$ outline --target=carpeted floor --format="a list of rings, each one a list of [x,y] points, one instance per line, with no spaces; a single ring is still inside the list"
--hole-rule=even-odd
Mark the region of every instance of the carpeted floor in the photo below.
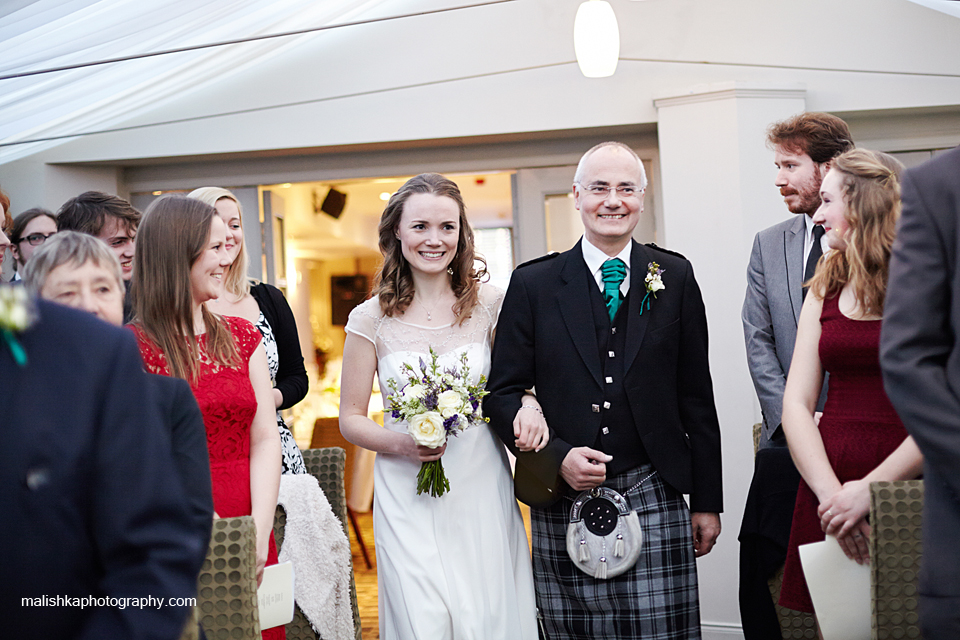
[[[379,640],[379,626],[377,600],[377,586],[376,563],[372,518],[372,512],[356,513],[356,519],[370,558],[372,568],[367,568],[358,542],[353,527],[349,527],[352,556],[361,622],[363,640]]]

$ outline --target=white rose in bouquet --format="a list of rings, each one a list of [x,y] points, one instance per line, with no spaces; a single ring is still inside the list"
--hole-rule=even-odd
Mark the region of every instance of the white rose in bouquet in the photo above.
[[[429,411],[412,417],[408,422],[409,427],[408,431],[418,445],[434,448],[438,448],[444,444],[446,439],[446,434],[443,424],[443,419],[441,415],[434,411]]]
[[[410,385],[403,389],[402,395],[404,399],[408,401],[421,399],[425,395],[426,391],[425,386],[418,384]]]
[[[448,390],[440,394],[438,397],[437,407],[443,418],[448,418],[460,412],[462,404],[462,398],[456,391]]]

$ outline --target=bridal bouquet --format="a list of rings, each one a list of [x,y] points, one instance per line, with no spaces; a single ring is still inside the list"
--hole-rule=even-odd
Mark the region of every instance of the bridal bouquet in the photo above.
[[[469,369],[466,352],[462,354],[459,365],[442,369],[438,364],[438,355],[431,347],[429,364],[420,357],[418,370],[406,362],[401,366],[407,380],[399,382],[391,377],[386,383],[390,390],[387,408],[395,420],[406,420],[408,431],[418,445],[436,448],[443,446],[449,435],[455,436],[469,427],[478,425],[489,420],[482,416],[480,401],[488,393],[484,388],[487,380],[482,375],[478,385],[469,384]],[[418,495],[428,491],[433,498],[443,495],[450,488],[440,459],[422,463],[418,476],[417,491]]]

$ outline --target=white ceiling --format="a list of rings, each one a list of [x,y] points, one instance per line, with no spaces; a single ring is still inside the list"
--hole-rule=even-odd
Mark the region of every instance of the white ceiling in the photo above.
[[[960,22],[941,13],[952,4],[930,0],[807,0],[801,4],[763,0],[610,0],[620,23],[621,49],[617,74],[605,79],[583,79],[574,60],[571,25],[581,0],[506,0],[496,4],[300,35],[0,81],[0,165],[34,154],[44,162],[106,162],[294,149],[654,123],[658,118],[652,99],[681,92],[696,84],[732,81],[805,84],[808,109],[834,112],[960,105]],[[254,36],[482,3],[472,0],[5,0],[0,11],[0,75]],[[3,146],[47,137],[55,140]]]

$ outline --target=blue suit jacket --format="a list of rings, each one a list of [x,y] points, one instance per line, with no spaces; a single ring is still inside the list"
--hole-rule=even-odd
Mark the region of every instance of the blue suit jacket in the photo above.
[[[5,521],[0,530],[0,543],[6,554],[0,566],[0,581],[5,595],[0,601],[5,636],[21,638],[178,638],[188,610],[183,606],[169,606],[169,598],[194,597],[203,544],[187,513],[187,506],[172,458],[170,439],[160,422],[152,392],[131,332],[105,324],[87,313],[39,301],[39,321],[18,337],[29,358],[26,368],[17,366],[5,344],[0,345],[0,507]],[[35,607],[46,597],[164,598],[163,606],[57,606]]]

